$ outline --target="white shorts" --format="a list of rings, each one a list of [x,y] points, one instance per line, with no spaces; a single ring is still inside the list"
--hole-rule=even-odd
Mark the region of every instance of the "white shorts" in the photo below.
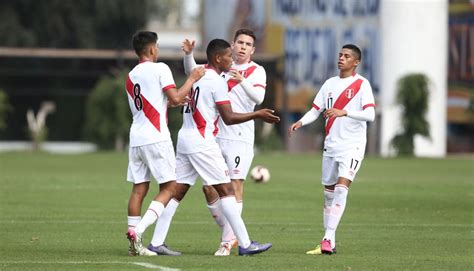
[[[225,161],[229,170],[230,175],[230,179],[241,179],[245,180],[251,166],[254,155],[253,145],[242,141],[223,139],[216,138],[218,143]]]
[[[323,185],[328,186],[337,184],[338,177],[342,177],[351,180],[349,181],[354,181],[356,175],[361,166],[363,158],[359,155],[346,155],[348,156],[334,157],[323,156],[322,167],[322,176],[321,180]]]
[[[129,147],[129,160],[127,177],[127,181],[137,184],[150,181],[150,173],[159,184],[174,180],[176,180],[176,161],[173,146],[171,141],[163,141],[157,143],[134,147]]]
[[[220,150],[217,145],[211,149],[200,152],[188,154],[177,153],[176,162],[177,168],[176,166],[177,183],[194,185],[198,176],[202,178],[204,185],[213,185],[225,183],[229,183],[230,181],[228,169],[223,158]]]

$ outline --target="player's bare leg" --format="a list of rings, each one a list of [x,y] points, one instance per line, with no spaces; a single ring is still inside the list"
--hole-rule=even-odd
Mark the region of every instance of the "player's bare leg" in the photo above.
[[[140,216],[141,214],[141,210],[142,204],[144,199],[147,194],[149,187],[149,182],[142,182],[144,183],[134,184],[133,186],[128,205],[128,215],[131,216]]]

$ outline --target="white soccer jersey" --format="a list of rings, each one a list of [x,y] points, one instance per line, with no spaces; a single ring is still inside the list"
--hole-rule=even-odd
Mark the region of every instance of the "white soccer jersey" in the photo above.
[[[219,120],[218,125],[219,131],[217,135],[218,138],[243,141],[253,145],[254,143],[254,132],[255,126],[253,120],[238,124],[232,125],[227,125],[221,120]],[[246,93],[240,84],[236,81],[230,78],[230,77],[227,73],[223,75],[227,82],[230,99],[232,103],[232,108],[234,112],[243,113],[253,112],[256,104]],[[248,63],[239,65],[233,64],[232,68],[238,70],[247,81],[254,87],[254,91],[261,91],[265,96],[266,82],[266,73],[263,67],[252,61]]]
[[[330,108],[335,108],[345,110],[361,111],[368,107],[373,107],[375,106],[373,93],[369,81],[358,74],[345,78],[341,78],[337,76],[328,79],[323,85],[313,101],[313,107],[320,112]],[[357,120],[347,117],[334,118],[326,119],[326,136],[324,144],[324,155],[332,157],[343,156],[351,152],[364,156],[366,141],[366,122]]]
[[[198,81],[193,84],[193,88],[190,96],[191,100],[183,109],[183,124],[178,134],[177,152],[186,154],[200,152],[211,148],[217,145],[215,138],[218,130],[217,125],[219,114],[217,108],[217,104],[222,104],[231,103],[227,91],[227,86],[225,80],[213,69],[207,68],[204,76]]]
[[[133,121],[130,130],[130,147],[140,146],[154,143],[166,140],[171,140],[170,134],[167,123],[167,105],[168,99],[164,92],[172,88],[176,88],[174,80],[171,71],[167,65],[163,63],[143,62],[136,66],[129,72],[126,84],[126,90],[128,94],[129,105],[133,116]]]

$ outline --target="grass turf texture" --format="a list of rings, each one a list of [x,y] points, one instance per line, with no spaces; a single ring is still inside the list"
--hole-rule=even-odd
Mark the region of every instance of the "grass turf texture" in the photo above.
[[[235,248],[229,257],[212,257],[219,244],[219,230],[208,211],[199,184],[192,188],[180,206],[171,227],[167,242],[171,247],[184,253],[182,257],[126,257],[128,244],[125,237],[127,204],[131,185],[125,181],[127,154],[103,153],[70,156],[39,153],[1,153],[0,159],[0,270],[120,270],[145,270],[151,268],[162,270],[244,270],[474,270],[473,225],[474,160],[472,156],[444,159],[418,159],[410,158],[396,159],[366,158],[350,191],[346,211],[339,227],[337,237],[338,254],[331,256],[305,255],[305,251],[314,248],[322,236],[322,188],[320,184],[321,164],[320,155],[267,154],[257,156],[253,163],[268,166],[272,177],[269,183],[259,185],[247,180],[243,216],[252,239],[264,242],[272,242],[274,246],[269,252],[251,257],[237,257]],[[147,207],[158,186],[154,182],[142,209]],[[147,246],[153,231],[152,225],[145,236]]]

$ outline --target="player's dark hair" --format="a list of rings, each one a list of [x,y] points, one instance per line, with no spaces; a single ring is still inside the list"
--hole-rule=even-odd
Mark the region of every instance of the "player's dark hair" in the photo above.
[[[132,39],[132,41],[133,47],[137,55],[139,55],[139,56],[144,53],[147,47],[150,43],[156,44],[158,37],[157,33],[149,31],[140,31],[136,33],[135,33]]]
[[[254,46],[256,41],[256,37],[255,32],[249,29],[240,29],[235,32],[234,39],[233,41],[235,42],[238,36],[244,34],[242,35],[247,35],[253,38],[254,42]]]
[[[352,44],[347,44],[342,47],[344,50],[344,48],[352,50],[355,55],[356,59],[360,60],[361,62],[362,60],[362,53],[361,51],[356,45]]]
[[[206,50],[207,60],[211,63],[213,58],[216,54],[220,54],[221,53],[228,48],[232,47],[231,46],[228,42],[222,39],[214,39],[209,42],[209,43]]]

